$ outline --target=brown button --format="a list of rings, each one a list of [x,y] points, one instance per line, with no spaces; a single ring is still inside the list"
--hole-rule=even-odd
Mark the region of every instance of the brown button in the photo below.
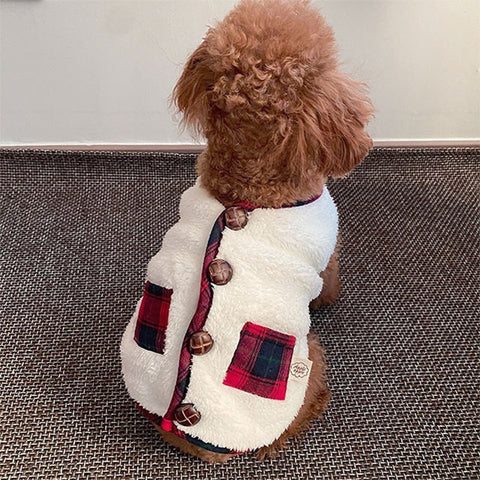
[[[227,227],[233,230],[239,230],[243,229],[246,225],[248,221],[247,213],[244,208],[237,206],[228,208],[225,212],[225,216],[226,222]]]
[[[181,404],[174,410],[174,418],[180,425],[185,426],[192,426],[199,422],[201,415],[195,408],[193,404]]]
[[[210,351],[214,343],[212,338],[209,333],[203,331],[199,331],[192,334],[189,341],[189,349],[192,354],[197,355],[202,355]]]
[[[211,262],[208,267],[208,274],[211,282],[217,285],[224,285],[229,282],[232,277],[233,271],[229,263],[224,260],[220,259],[216,259]]]

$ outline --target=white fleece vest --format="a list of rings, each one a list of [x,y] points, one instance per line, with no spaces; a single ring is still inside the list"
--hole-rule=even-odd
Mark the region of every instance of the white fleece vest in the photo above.
[[[335,246],[338,226],[337,209],[328,191],[325,187],[322,196],[307,205],[279,209],[259,208],[249,213],[248,222],[243,230],[236,231],[225,228],[217,256],[230,264],[234,273],[229,283],[213,287],[213,300],[204,328],[214,340],[213,348],[206,354],[192,357],[190,379],[183,403],[192,403],[201,414],[201,420],[193,426],[176,425],[179,430],[210,444],[238,451],[255,449],[270,444],[282,434],[294,419],[303,403],[307,384],[288,379],[285,400],[270,399],[223,384],[228,369],[238,344],[242,329],[247,321],[295,337],[293,357],[308,358],[307,335],[310,327],[309,302],[321,292],[323,282],[318,273],[325,269]],[[147,281],[173,290],[170,307],[163,354],[145,350],[135,342],[134,335],[140,300],[123,336],[121,350],[123,376],[130,396],[148,411],[163,417],[168,409],[175,385],[182,342],[197,307],[201,274],[206,247],[213,224],[225,208],[203,188],[199,181],[183,193],[180,204],[180,219],[165,235],[161,249],[150,261],[147,272]]]

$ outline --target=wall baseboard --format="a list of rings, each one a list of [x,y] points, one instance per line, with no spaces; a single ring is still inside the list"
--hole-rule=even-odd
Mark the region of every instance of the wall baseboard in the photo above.
[[[205,148],[205,144],[31,144],[15,145],[0,145],[0,149],[15,150],[26,150],[24,149],[83,151],[155,151],[177,153],[200,153]],[[382,139],[378,140],[374,140],[374,148],[431,148],[454,147],[480,147],[480,139],[450,139],[446,140],[438,139]]]
[[[427,148],[452,147],[480,147],[480,139],[469,138],[467,139],[391,139],[393,140],[387,139],[374,140],[374,147],[411,148],[418,148],[423,147]]]

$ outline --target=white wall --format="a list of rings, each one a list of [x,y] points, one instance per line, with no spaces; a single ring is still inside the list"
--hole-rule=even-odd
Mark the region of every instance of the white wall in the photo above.
[[[37,144],[169,144],[193,142],[188,135],[179,136],[172,110],[168,110],[168,97],[187,56],[201,40],[207,25],[222,17],[236,2],[232,0],[3,0],[0,5],[0,145]],[[369,130],[376,140],[421,139],[480,139],[480,0],[315,0],[335,29],[346,70],[370,84],[377,115]]]

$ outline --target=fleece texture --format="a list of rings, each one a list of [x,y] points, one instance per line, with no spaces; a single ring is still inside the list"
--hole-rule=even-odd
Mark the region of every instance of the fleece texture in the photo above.
[[[323,283],[318,273],[325,269],[335,246],[338,226],[337,210],[327,188],[315,202],[295,207],[278,209],[256,209],[249,213],[247,226],[240,231],[224,230],[217,257],[227,261],[233,269],[232,279],[225,285],[213,285],[213,300],[204,328],[215,340],[212,349],[205,355],[192,357],[189,385],[183,403],[193,403],[201,414],[201,421],[187,428],[176,423],[178,429],[211,444],[239,451],[254,449],[270,444],[279,437],[294,419],[304,401],[306,384],[288,379],[285,400],[267,398],[224,384],[224,380],[240,340],[240,334],[247,321],[295,338],[293,357],[308,358],[307,336],[310,326],[308,303],[320,293]],[[225,208],[202,187],[200,181],[184,193],[180,203],[180,220],[166,233],[160,252],[150,261],[147,272],[147,281],[173,290],[163,355],[140,348],[134,340],[138,306],[122,338],[121,353],[124,379],[130,396],[147,410],[161,416],[167,411],[174,390],[182,341],[197,307],[202,266],[209,235],[215,221]]]

